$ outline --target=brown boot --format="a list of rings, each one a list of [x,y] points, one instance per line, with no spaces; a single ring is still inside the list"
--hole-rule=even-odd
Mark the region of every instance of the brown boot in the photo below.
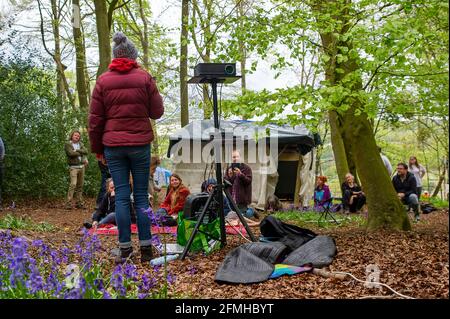
[[[132,257],[133,249],[134,248],[131,247],[127,248],[120,248],[120,254],[115,257],[115,262],[116,264],[120,264],[124,263],[127,259]]]

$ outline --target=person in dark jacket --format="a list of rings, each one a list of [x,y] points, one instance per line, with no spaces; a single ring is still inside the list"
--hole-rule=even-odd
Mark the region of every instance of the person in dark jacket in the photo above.
[[[341,188],[342,190],[344,207],[349,209],[350,213],[354,213],[360,210],[366,202],[366,198],[364,193],[359,185],[354,181],[354,177],[351,173],[347,173],[345,177],[346,181],[342,184]]]
[[[95,210],[92,216],[92,224],[87,222],[83,224],[86,228],[89,228],[106,224],[112,224],[116,225],[115,202],[115,190],[114,183],[112,178],[108,178],[105,182],[106,188],[105,194],[103,198],[100,203],[99,207]],[[131,219],[132,223],[136,223],[136,218],[133,206],[131,206]]]
[[[417,188],[416,179],[414,175],[408,171],[408,165],[405,163],[398,163],[397,168],[397,174],[393,177],[392,182],[395,189],[397,193],[399,198],[403,203],[408,205],[410,209],[413,209],[416,221],[420,221],[419,203],[417,193]]]
[[[70,210],[72,207],[72,201],[75,194],[76,200],[76,208],[85,208],[82,198],[83,185],[84,183],[85,167],[88,163],[87,156],[88,152],[84,145],[81,141],[81,134],[79,130],[75,130],[70,133],[69,141],[65,145],[65,152],[67,156],[69,167],[70,181],[65,208]]]
[[[150,119],[158,119],[164,114],[163,102],[153,78],[149,73],[141,68],[136,61],[138,53],[133,43],[122,32],[117,32],[113,37],[113,58],[108,71],[99,76],[92,94],[89,117],[89,134],[92,151],[97,154],[98,159],[105,158],[116,188],[116,218],[119,234],[119,240],[120,254],[115,262],[122,262],[132,254],[130,207],[130,188],[128,183],[130,171],[133,177],[133,189],[142,262],[152,260],[150,224],[150,217],[144,212],[149,208],[148,195],[148,186],[150,159],[150,144],[154,137]]]
[[[232,184],[231,193],[232,196],[239,209],[245,217],[253,217],[258,218],[257,214],[252,208],[248,207],[252,201],[252,171],[250,167],[246,164],[241,161],[241,156],[239,150],[234,150],[232,153],[232,164],[228,166],[226,170],[225,179]]]
[[[92,224],[86,223],[83,225],[87,228],[95,227],[96,226],[106,224],[116,224],[115,211],[115,189],[113,180],[110,178],[105,181],[106,192],[104,196],[100,203],[99,207],[95,211],[92,216]]]
[[[213,178],[209,178],[202,183],[201,187],[201,191],[207,193],[211,194],[214,190],[214,187],[217,186],[217,180]],[[230,211],[232,210],[231,207],[230,203],[228,199],[224,193],[223,198],[224,216],[227,216]],[[219,203],[216,199],[215,197],[214,197],[211,204],[210,205],[210,209],[212,209],[218,216],[219,210]]]

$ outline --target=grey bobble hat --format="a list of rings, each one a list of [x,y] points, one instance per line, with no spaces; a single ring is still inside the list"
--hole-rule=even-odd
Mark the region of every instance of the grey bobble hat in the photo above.
[[[137,58],[138,52],[136,48],[132,42],[121,32],[116,32],[113,37],[114,44],[113,45],[113,57],[116,58],[126,58],[134,60],[138,59]]]

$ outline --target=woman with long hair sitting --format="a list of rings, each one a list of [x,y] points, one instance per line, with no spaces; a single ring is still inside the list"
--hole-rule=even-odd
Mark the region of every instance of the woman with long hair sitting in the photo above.
[[[316,187],[314,191],[314,210],[317,211],[323,211],[323,210],[326,206],[330,206],[331,204],[330,197],[331,199],[331,193],[328,185],[326,185],[327,180],[327,176],[318,176],[317,178]]]
[[[170,178],[170,182],[169,191],[164,201],[156,213],[157,216],[162,219],[163,225],[168,226],[176,226],[178,214],[183,208],[187,197],[190,193],[189,189],[182,183],[181,177],[177,174],[173,173]]]
[[[361,188],[355,181],[354,176],[350,173],[345,174],[345,181],[341,187],[342,189],[344,206],[349,209],[350,213],[354,213],[360,210],[364,205],[366,201],[365,195]]]

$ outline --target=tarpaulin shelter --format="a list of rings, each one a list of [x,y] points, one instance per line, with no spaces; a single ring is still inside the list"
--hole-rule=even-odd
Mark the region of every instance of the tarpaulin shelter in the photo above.
[[[263,208],[268,196],[274,194],[281,199],[293,200],[297,204],[302,201],[312,198],[314,185],[314,159],[315,147],[321,143],[319,135],[314,135],[304,126],[294,126],[269,124],[265,125],[258,125],[254,122],[242,120],[220,121],[220,132],[215,131],[213,120],[195,120],[170,135],[167,156],[173,160],[173,172],[181,176],[185,185],[190,188],[191,192],[199,192],[202,181],[210,177],[215,177],[214,152],[214,143],[212,138],[214,134],[216,141],[221,138],[222,150],[222,166],[224,170],[231,161],[232,148],[238,148],[241,152],[242,161],[252,168],[253,175],[252,190],[252,200],[255,207]]]

